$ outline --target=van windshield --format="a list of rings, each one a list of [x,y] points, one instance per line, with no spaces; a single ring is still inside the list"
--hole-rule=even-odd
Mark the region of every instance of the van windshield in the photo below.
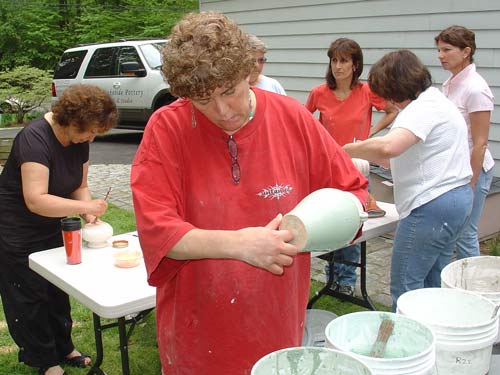
[[[153,69],[159,69],[161,66],[161,58],[160,49],[164,46],[164,42],[160,43],[146,44],[139,46],[149,66]]]

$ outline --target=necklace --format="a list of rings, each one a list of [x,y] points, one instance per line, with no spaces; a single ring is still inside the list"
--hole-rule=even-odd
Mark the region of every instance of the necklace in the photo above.
[[[252,120],[255,114],[255,109],[252,98],[254,94],[252,90],[249,90],[249,111],[247,119],[242,125],[240,128],[247,124],[248,122]]]

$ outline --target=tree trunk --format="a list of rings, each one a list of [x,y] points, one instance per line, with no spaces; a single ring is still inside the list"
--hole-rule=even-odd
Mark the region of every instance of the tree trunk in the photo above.
[[[67,29],[67,28],[69,24],[69,12],[67,0],[59,0],[59,13],[61,17],[60,26],[61,29]]]
[[[24,119],[25,115],[25,112],[21,109],[17,111],[16,116],[16,120],[17,124],[23,124]]]

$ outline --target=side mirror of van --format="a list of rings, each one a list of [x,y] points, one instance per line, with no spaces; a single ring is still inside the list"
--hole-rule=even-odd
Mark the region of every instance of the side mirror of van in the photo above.
[[[142,77],[146,76],[146,71],[138,62],[132,61],[128,61],[130,62],[124,62],[120,63],[120,74],[126,76],[133,76]]]

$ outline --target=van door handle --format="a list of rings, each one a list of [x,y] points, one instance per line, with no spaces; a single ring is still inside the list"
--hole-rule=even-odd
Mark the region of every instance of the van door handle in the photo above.
[[[118,89],[121,85],[121,83],[119,82],[113,82],[112,86],[113,86],[114,89]]]

